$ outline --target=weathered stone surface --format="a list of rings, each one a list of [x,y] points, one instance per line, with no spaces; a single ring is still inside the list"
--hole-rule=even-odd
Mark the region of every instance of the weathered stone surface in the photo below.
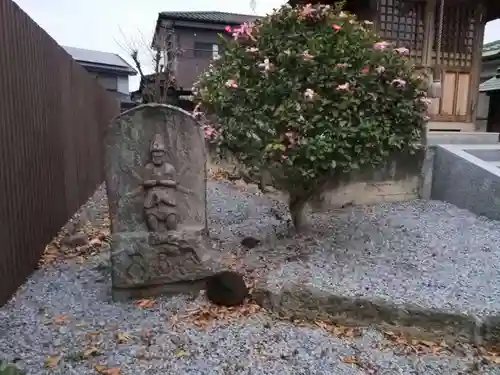
[[[374,300],[338,295],[331,291],[324,291],[301,282],[284,284],[280,288],[262,281],[255,288],[252,293],[253,299],[263,307],[280,315],[293,318],[298,318],[312,321],[320,320],[349,325],[374,325],[404,332],[413,336],[421,338],[476,343],[480,340],[480,322],[478,318],[472,315],[465,315],[449,311],[441,311],[423,308],[410,304],[399,305],[380,300]]]
[[[155,234],[144,232],[125,232],[113,234],[112,239],[113,250],[111,255],[113,266],[112,270],[113,286],[119,288],[140,287],[185,281],[191,281],[207,277],[213,273],[206,268],[213,258],[209,256],[210,250],[202,233],[202,228],[183,228],[182,230],[168,233],[165,242],[157,245],[154,238]]]
[[[500,348],[500,316],[493,315],[484,319],[481,329],[482,343],[483,345],[497,349]]]
[[[206,191],[205,144],[202,131],[198,123],[186,112],[173,106],[148,104],[139,106],[122,114],[110,128],[105,141],[106,161],[106,177],[112,233],[125,232],[147,231],[143,210],[144,199],[139,196],[133,197],[133,193],[140,183],[140,174],[150,160],[150,146],[156,134],[162,135],[166,151],[165,159],[175,167],[178,184],[191,190],[191,194],[176,193],[179,222],[188,226],[206,226]]]
[[[111,250],[113,293],[115,299],[167,292],[172,293],[189,291],[191,283],[199,288],[202,280],[216,271],[204,236],[207,232],[206,209],[206,178],[205,143],[201,127],[186,111],[167,105],[142,105],[124,113],[114,121],[108,132],[105,143],[106,155],[106,181],[110,211],[112,244]]]

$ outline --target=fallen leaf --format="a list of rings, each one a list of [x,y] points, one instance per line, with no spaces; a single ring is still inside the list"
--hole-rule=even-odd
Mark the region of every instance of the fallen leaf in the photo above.
[[[45,360],[45,367],[50,368],[55,368],[58,364],[61,358],[61,355],[51,355],[53,356],[48,356]]]
[[[122,344],[127,343],[131,340],[131,335],[125,332],[117,332],[116,334],[116,338],[118,342],[118,343]]]
[[[142,299],[137,301],[136,300],[136,305],[141,308],[149,308],[153,306],[155,302],[155,300],[149,299]]]
[[[62,324],[66,322],[68,318],[67,316],[63,315],[57,315],[59,316],[55,316],[52,321],[53,321],[54,324]]]
[[[102,241],[98,238],[93,238],[93,239],[89,241],[89,245],[94,247],[94,246],[96,247],[101,245],[102,243]]]
[[[185,351],[181,350],[177,351],[174,355],[176,357],[182,357],[186,354]]]
[[[120,375],[120,368],[107,368],[106,366],[100,365],[95,365],[94,367],[96,371],[100,374],[107,375]]]
[[[98,347],[93,346],[84,350],[82,353],[83,358],[87,359],[93,357],[99,356],[100,355],[100,351]]]
[[[89,331],[91,332],[87,332],[86,335],[89,338],[96,337],[100,335],[100,332],[96,331]]]
[[[358,360],[353,356],[347,356],[342,358],[342,362],[348,364],[353,364],[358,365]]]
[[[500,364],[500,357],[496,356],[484,356],[483,358],[487,360],[489,363],[494,364]]]

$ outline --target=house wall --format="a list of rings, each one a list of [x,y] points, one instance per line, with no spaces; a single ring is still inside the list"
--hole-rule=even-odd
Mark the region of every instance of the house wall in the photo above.
[[[175,75],[178,83],[181,89],[188,90],[192,87],[198,76],[206,70],[216,51],[208,56],[199,56],[202,51],[194,49],[197,42],[204,43],[208,43],[214,45],[221,45],[221,40],[219,36],[220,31],[214,30],[208,30],[189,28],[175,28],[175,43],[182,51],[181,55],[177,58],[177,61],[174,66]]]
[[[129,76],[119,76],[112,74],[107,73],[103,73],[89,72],[92,76],[96,78],[99,83],[106,89],[112,91],[117,91],[124,94],[129,94]]]
[[[129,88],[129,78],[127,75],[126,77],[122,76],[118,76],[117,79],[117,91],[124,94],[128,94],[130,93]]]

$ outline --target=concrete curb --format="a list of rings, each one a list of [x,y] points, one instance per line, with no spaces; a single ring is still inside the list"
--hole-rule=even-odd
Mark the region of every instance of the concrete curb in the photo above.
[[[500,345],[500,316],[489,316],[480,318],[472,314],[463,314],[435,309],[427,309],[412,305],[399,305],[385,301],[342,296],[320,290],[313,287],[294,283],[285,285],[280,290],[272,290],[263,282],[257,285],[252,294],[255,301],[264,308],[270,311],[286,317],[309,321],[320,320],[346,325],[366,326],[371,325],[385,329],[399,331],[422,339],[452,342],[463,342],[490,347],[494,347]]]

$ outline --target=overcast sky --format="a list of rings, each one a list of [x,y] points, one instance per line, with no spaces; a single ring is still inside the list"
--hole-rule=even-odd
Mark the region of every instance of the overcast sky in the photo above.
[[[249,0],[144,0],[140,1],[136,0],[14,0],[19,6],[61,45],[77,47],[117,53],[130,62],[126,47],[136,45],[141,51],[142,59],[150,63],[145,44],[150,43],[158,14],[162,11],[220,11],[249,14],[253,13]],[[282,5],[287,0],[256,0],[256,11],[258,15],[263,15]],[[487,23],[485,35],[485,43],[500,39],[500,20]],[[138,77],[131,79],[131,89],[136,89],[138,82]]]

